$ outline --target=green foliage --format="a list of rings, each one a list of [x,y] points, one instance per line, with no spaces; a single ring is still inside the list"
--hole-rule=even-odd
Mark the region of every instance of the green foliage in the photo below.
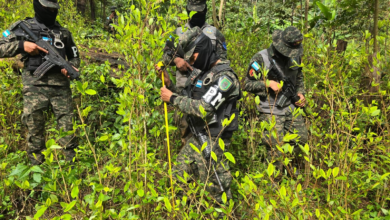
[[[362,101],[369,93],[361,88],[362,72],[366,67],[371,38],[366,24],[355,30],[366,14],[352,16],[351,12],[363,5],[365,1],[319,1],[311,3],[310,16],[327,18],[327,24],[315,22],[326,30],[313,29],[305,35],[305,54],[302,65],[306,81],[308,105],[305,110],[296,110],[293,115],[305,115],[310,134],[308,144],[300,146],[305,166],[298,173],[293,161],[293,145],[283,144],[276,147],[283,156],[283,164],[288,168],[283,174],[273,165],[264,163],[265,149],[259,141],[264,129],[272,130],[276,122],[259,122],[255,103],[260,100],[245,92],[239,104],[241,112],[222,122],[226,127],[236,117],[240,117],[239,131],[235,133],[228,150],[221,138],[218,141],[231,165],[233,200],[228,200],[225,193],[222,197],[223,204],[217,206],[204,187],[210,183],[190,182],[181,190],[177,182],[174,186],[176,196],[173,207],[170,186],[163,109],[159,94],[160,83],[153,65],[160,60],[165,41],[177,25],[183,25],[188,17],[184,9],[185,0],[169,1],[123,1],[116,37],[84,38],[89,34],[103,34],[99,26],[92,27],[78,14],[72,1],[62,0],[59,21],[71,30],[77,43],[86,47],[96,47],[109,52],[118,52],[129,67],[111,67],[110,63],[95,64],[86,56],[82,57],[82,82],[71,82],[76,108],[75,113],[74,132],[81,139],[74,166],[65,163],[61,147],[56,142],[64,133],[56,129],[55,116],[47,114],[47,139],[44,165],[30,167],[26,154],[26,128],[20,124],[23,107],[21,78],[13,71],[11,60],[0,62],[0,218],[9,219],[25,217],[29,219],[73,219],[82,217],[88,219],[215,219],[221,212],[232,219],[388,219],[390,163],[389,146],[389,76],[383,75],[377,98],[369,103]],[[250,59],[258,51],[270,45],[272,30],[290,25],[292,17],[296,25],[303,26],[301,13],[292,14],[292,8],[300,6],[298,1],[289,1],[283,5],[280,1],[259,1],[254,5],[249,1],[226,1],[226,19],[224,30],[232,66],[242,80],[245,76]],[[33,15],[31,2],[18,0],[13,4],[0,0],[1,29],[6,29],[12,22]],[[333,40],[324,43],[323,39],[330,39],[334,34],[345,35],[341,21],[350,21],[348,50],[342,54],[335,53]],[[172,155],[176,155],[181,145],[179,132],[176,128],[174,110],[170,108],[169,117]],[[389,69],[388,48],[384,47],[372,62],[384,72]],[[297,140],[297,134],[284,135],[283,141]],[[389,27],[389,21],[384,19],[379,23],[383,31]],[[388,36],[382,31],[379,40],[384,46]],[[186,174],[177,180],[185,184],[190,177]],[[280,185],[273,184],[279,176],[283,179]],[[196,145],[192,147],[197,153],[201,153]],[[365,36],[357,35],[358,30]]]

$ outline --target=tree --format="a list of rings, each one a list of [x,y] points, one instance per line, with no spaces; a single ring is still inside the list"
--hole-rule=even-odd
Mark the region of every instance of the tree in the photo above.
[[[94,21],[96,20],[96,8],[94,0],[89,0],[90,4],[91,15],[91,19]]]

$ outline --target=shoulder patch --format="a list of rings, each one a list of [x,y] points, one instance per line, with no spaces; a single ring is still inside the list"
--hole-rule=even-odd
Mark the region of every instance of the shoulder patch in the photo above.
[[[226,42],[222,42],[224,43],[222,44],[224,49],[227,51],[227,46]]]
[[[259,71],[260,70],[260,66],[256,61],[252,63],[251,66],[255,71]]]
[[[233,83],[230,77],[226,76],[224,76],[220,78],[219,83],[219,87],[220,91],[225,92],[227,91],[232,87]]]
[[[205,32],[209,34],[213,34],[214,32],[213,28],[211,27],[207,27],[205,30]]]
[[[7,37],[11,34],[9,30],[4,31],[2,34],[4,37]]]
[[[255,70],[251,68],[249,73],[250,77],[254,77],[254,74]]]

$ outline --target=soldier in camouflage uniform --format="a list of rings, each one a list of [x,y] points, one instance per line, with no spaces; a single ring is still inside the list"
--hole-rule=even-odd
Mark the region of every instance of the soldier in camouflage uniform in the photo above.
[[[226,41],[224,36],[218,29],[211,25],[206,22],[207,7],[206,0],[188,0],[187,5],[187,12],[189,16],[191,11],[196,11],[196,12],[185,26],[185,30],[188,30],[194,27],[199,27],[203,32],[207,36],[211,39],[213,46],[216,50],[217,54],[222,61],[227,59],[227,48]],[[182,90],[184,87],[188,77],[189,73],[188,71],[192,70],[188,64],[179,54],[175,49],[167,45],[164,47],[163,62],[167,65],[176,66],[176,85],[178,90]],[[181,131],[182,141],[185,142],[185,139],[188,139],[190,134],[186,120],[185,116],[181,118],[179,127]],[[178,27],[172,35],[171,37],[178,36],[180,42],[187,31],[183,31],[182,27]]]
[[[259,96],[260,102],[257,108],[261,114],[260,119],[269,123],[274,119],[276,123],[273,129],[276,131],[276,137],[266,130],[262,135],[262,141],[266,146],[269,153],[268,158],[269,162],[276,160],[275,166],[281,171],[283,168],[281,154],[274,145],[283,146],[283,137],[288,133],[292,134],[294,133],[298,134],[298,138],[293,140],[290,144],[294,146],[294,150],[297,154],[300,148],[297,144],[303,145],[307,142],[308,133],[304,123],[304,119],[300,114],[294,118],[292,113],[296,107],[305,107],[305,97],[304,80],[301,68],[297,66],[301,63],[301,58],[303,54],[303,49],[302,45],[303,37],[299,30],[294,27],[287,27],[284,31],[276,30],[273,34],[273,42],[270,47],[255,54],[251,59],[244,85],[244,90]],[[268,70],[270,75],[271,71],[279,71],[286,77],[290,78],[294,84],[299,101],[294,103],[289,99],[284,106],[279,106],[275,105],[276,101],[281,97],[276,94],[281,90],[279,82],[270,79],[267,86],[266,79],[263,74],[263,70]]]
[[[78,68],[80,64],[79,52],[74,42],[72,35],[68,30],[55,21],[60,7],[57,0],[33,0],[35,14],[35,18],[26,18],[11,25],[9,29],[3,32],[3,36],[0,40],[0,58],[14,57],[18,54],[23,54],[24,68],[22,73],[23,89],[23,100],[24,106],[22,120],[28,129],[28,135],[27,139],[28,145],[28,154],[31,164],[35,165],[43,162],[44,158],[40,151],[45,150],[45,112],[51,107],[57,120],[58,128],[64,132],[73,131],[72,117],[73,119],[72,94],[70,88],[70,82],[65,69],[61,69],[57,66],[53,67],[40,78],[34,77],[33,72],[44,62],[42,55],[48,52],[44,49],[31,42],[23,36],[20,35],[21,31],[18,25],[20,22],[24,22],[36,35],[51,43],[56,42],[56,49],[64,58],[66,57],[71,65]],[[74,150],[77,146],[75,135],[68,135],[59,140],[60,144],[64,147],[66,158],[70,162],[76,154]],[[59,42],[62,42],[62,48]]]
[[[107,20],[104,25],[104,29],[108,31],[109,33],[114,34],[115,34],[115,27],[114,29],[113,24],[117,25],[118,23],[118,17],[115,10],[118,8],[115,6],[111,6],[110,9],[111,13],[109,17],[107,17]]]
[[[179,45],[184,49],[184,60],[190,64],[193,70],[190,76],[187,80],[183,89],[179,89],[170,80],[166,71],[164,72],[165,76],[165,82],[166,87],[161,88],[161,96],[163,101],[170,103],[184,113],[188,114],[188,118],[191,118],[195,128],[200,133],[211,136],[212,150],[217,155],[216,171],[220,179],[228,199],[231,199],[230,186],[232,178],[229,169],[228,162],[223,153],[228,150],[231,142],[232,133],[238,129],[238,118],[239,114],[236,108],[236,102],[240,96],[240,88],[238,78],[231,68],[228,60],[223,61],[219,59],[212,46],[212,42],[202,31],[199,27],[194,27],[186,32]],[[207,185],[207,189],[220,204],[222,201],[221,197],[223,193],[214,174],[213,169],[210,170],[209,162],[206,153],[198,153],[191,147],[191,143],[201,152],[201,145],[197,137],[192,136],[186,143],[177,158],[177,164],[173,167],[174,175],[184,178],[184,172],[190,175],[186,182],[199,178],[202,183],[212,182],[211,186]],[[228,127],[223,128],[221,121],[226,118],[230,118],[235,113],[235,118]],[[225,144],[224,150],[218,145],[218,138],[222,138]],[[204,118],[200,110],[200,105],[204,108],[206,115]]]

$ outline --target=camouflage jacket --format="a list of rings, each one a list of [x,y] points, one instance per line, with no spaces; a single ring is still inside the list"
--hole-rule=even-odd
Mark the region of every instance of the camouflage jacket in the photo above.
[[[116,16],[112,19],[108,17],[107,18],[107,19],[104,25],[104,29],[105,29],[110,32],[114,32],[115,30],[115,28],[111,25],[113,24],[118,25],[118,16]]]
[[[26,61],[31,56],[24,51],[23,43],[25,39],[20,39],[13,32],[17,26],[21,21],[19,21],[11,25],[9,29],[3,32],[3,36],[0,40],[0,58],[6,58],[13,57],[21,53],[26,67]],[[63,75],[58,67],[53,67],[53,69],[49,70],[43,77],[39,79],[32,75],[32,71],[27,71],[26,68],[23,70],[22,75],[23,85],[44,85],[65,86],[69,86],[69,79]],[[67,59],[70,64],[77,68],[80,66],[80,61],[79,52],[77,47],[69,30],[63,27],[57,22],[56,23],[53,29],[54,33],[60,33],[61,40],[64,44],[64,51],[56,49],[61,53],[65,53]],[[30,28],[37,25],[33,19],[27,17],[24,21]]]
[[[202,118],[203,116],[199,109],[200,106],[202,106],[207,114],[205,117],[210,118],[215,114],[218,109],[219,104],[223,102],[229,102],[233,100],[237,100],[240,95],[240,87],[239,82],[236,76],[233,72],[229,71],[222,71],[216,74],[213,73],[213,68],[205,73],[200,75],[205,76],[211,76],[211,82],[207,85],[214,86],[218,86],[219,91],[226,91],[221,93],[220,100],[217,102],[215,102],[216,98],[209,102],[205,99],[209,90],[205,91],[205,96],[199,97],[199,99],[186,96],[179,94],[176,86],[172,84],[167,88],[174,92],[175,97],[173,105],[178,108],[183,112],[197,117]],[[199,77],[196,77],[197,82],[193,82],[190,78],[186,84],[190,83],[196,87],[198,87],[199,83],[202,84]],[[225,60],[219,62],[215,67],[219,65],[227,64],[229,65],[231,61]],[[229,81],[224,81],[225,77]],[[228,84],[224,84],[224,82],[228,82]]]
[[[260,66],[261,70],[264,66],[264,62],[261,54],[260,53],[256,53],[252,58],[248,69],[243,88],[244,91],[247,91],[255,94],[260,96],[261,97],[266,97],[267,95],[267,91],[266,86],[264,80],[265,79],[261,76],[256,79],[256,78],[253,74],[254,72],[250,65],[254,62],[257,62]],[[298,68],[298,72],[296,76],[296,87],[297,93],[305,94],[304,82],[304,78],[302,72],[302,68]],[[281,63],[280,59],[276,56],[272,48],[273,47],[271,47],[267,49],[268,54],[278,63]],[[283,65],[285,71],[286,70],[290,68],[287,64]]]
[[[201,28],[204,34],[210,38],[212,42],[214,47],[216,47],[216,51],[221,61],[227,60],[227,47],[225,38],[223,34],[216,28],[212,26],[207,23]],[[164,49],[163,60],[164,64],[174,66],[176,65],[173,61],[175,57],[180,57],[176,52],[174,48],[171,48],[166,45]],[[181,72],[177,70],[176,73],[176,81],[178,89],[183,89],[189,73]],[[178,27],[173,34],[178,36],[180,41],[185,36],[182,27]],[[189,26],[188,22],[185,26],[186,29],[190,28],[190,24]]]

